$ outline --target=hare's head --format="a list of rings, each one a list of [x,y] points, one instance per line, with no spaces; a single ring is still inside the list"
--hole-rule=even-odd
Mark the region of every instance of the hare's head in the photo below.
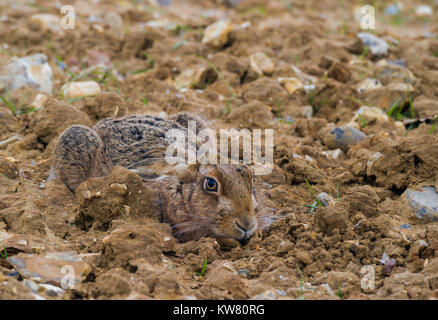
[[[218,238],[230,238],[241,241],[250,238],[257,229],[258,223],[255,211],[257,206],[253,188],[253,176],[250,168],[245,165],[236,165],[226,164],[224,165],[201,165],[191,166],[178,175],[162,179],[156,182],[161,184],[160,190],[165,198],[164,218],[172,224],[176,236],[184,241],[197,239],[203,236],[212,236]]]

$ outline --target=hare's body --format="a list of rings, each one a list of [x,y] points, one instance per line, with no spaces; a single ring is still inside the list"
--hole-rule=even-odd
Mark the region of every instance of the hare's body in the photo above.
[[[196,121],[197,131],[206,127],[205,122],[194,115],[182,113],[165,119],[146,115],[132,116],[119,119],[105,119],[96,124],[92,129],[79,125],[71,126],[62,134],[55,150],[56,163],[55,168],[57,176],[71,191],[75,191],[78,185],[90,177],[103,176],[108,175],[114,166],[122,166],[139,174],[147,186],[156,191],[162,208],[163,220],[172,224],[176,235],[183,240],[197,239],[203,236],[211,236],[241,240],[249,238],[257,229],[256,212],[266,208],[258,205],[251,171],[247,166],[231,165],[183,166],[183,169],[167,165],[164,156],[169,143],[166,139],[166,133],[172,129],[185,130],[190,119]]]

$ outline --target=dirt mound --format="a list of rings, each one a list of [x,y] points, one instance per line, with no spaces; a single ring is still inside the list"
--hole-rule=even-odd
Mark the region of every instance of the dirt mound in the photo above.
[[[142,224],[142,220],[153,219],[161,219],[161,214],[159,209],[154,203],[156,197],[153,191],[144,186],[140,177],[127,169],[120,167],[115,167],[109,176],[100,178],[92,178],[78,186],[75,193],[78,205],[78,214],[76,218],[76,225],[86,231],[92,227],[96,229],[105,231],[109,229],[111,221],[118,219],[132,220]]]
[[[407,0],[402,5],[375,3],[376,28],[372,33],[360,27],[362,1],[343,2],[311,0],[298,2],[257,0],[227,1],[106,1],[94,6],[85,1],[75,1],[75,29],[58,29],[59,9],[56,3],[44,0],[35,5],[17,1],[13,5],[3,1],[0,5],[0,257],[0,296],[6,299],[398,299],[438,299],[438,227],[436,209],[438,182],[438,130],[437,126],[438,68],[436,29],[437,6],[430,3],[431,15],[419,17],[416,9],[425,1]],[[87,179],[73,194],[53,175],[53,151],[61,133],[73,123],[93,127],[99,120],[137,114],[168,116],[186,110],[203,116],[213,129],[274,129],[273,172],[255,178],[270,215],[259,222],[272,225],[240,245],[225,250],[216,239],[206,238],[182,243],[172,236],[171,226],[162,222],[155,191],[145,187],[137,174],[117,166],[108,176]],[[39,280],[23,272],[15,262],[24,257],[35,259],[68,252],[92,269],[72,289],[47,288]],[[39,64],[29,64],[25,57],[40,53]],[[52,94],[38,92],[42,81],[53,90]],[[14,60],[15,72],[1,71]],[[72,83],[81,88],[72,92]]]

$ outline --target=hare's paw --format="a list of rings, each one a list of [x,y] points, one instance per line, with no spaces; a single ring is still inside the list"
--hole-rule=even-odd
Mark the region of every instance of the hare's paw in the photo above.
[[[241,243],[238,241],[232,238],[218,238],[216,239],[220,245],[222,250],[230,250],[234,248],[241,247]]]

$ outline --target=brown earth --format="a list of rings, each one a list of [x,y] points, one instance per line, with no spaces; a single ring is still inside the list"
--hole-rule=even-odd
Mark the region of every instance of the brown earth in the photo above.
[[[9,57],[45,53],[54,73],[54,93],[41,109],[18,115],[11,112],[5,103],[0,104],[0,231],[15,235],[1,249],[10,257],[49,252],[75,251],[92,267],[83,282],[55,297],[45,293],[37,293],[48,299],[295,299],[302,296],[306,299],[438,299],[438,223],[418,220],[402,196],[405,189],[428,185],[438,186],[438,129],[432,129],[437,112],[438,78],[437,4],[431,17],[415,17],[415,9],[422,1],[404,1],[405,7],[396,20],[384,14],[387,1],[379,1],[376,9],[377,35],[391,44],[385,61],[403,60],[407,68],[386,64],[387,68],[358,42],[355,34],[362,31],[353,11],[364,1],[298,1],[288,8],[289,1],[244,0],[234,7],[234,1],[176,1],[170,6],[153,6],[154,1],[104,1],[92,6],[85,0],[72,1],[78,15],[75,29],[58,34],[31,20],[31,16],[42,11],[61,16],[52,1],[35,1],[34,6],[21,2],[14,8],[4,0],[0,5],[1,12],[8,20],[0,20],[0,62]],[[55,145],[64,129],[73,124],[92,126],[101,119],[136,114],[170,115],[182,111],[201,113],[217,128],[274,128],[274,171],[269,175],[256,178],[272,206],[273,214],[279,218],[269,228],[240,247],[225,251],[212,237],[180,244],[172,235],[170,226],[162,223],[139,176],[122,168],[116,168],[109,177],[88,179],[74,194],[56,180],[49,179]],[[334,156],[326,141],[327,128],[348,124],[361,105],[375,105],[387,113],[398,97],[402,97],[402,114],[409,118],[410,96],[390,88],[390,84],[399,84],[409,78],[415,90],[410,93],[415,119],[405,124],[394,119],[357,121],[355,126],[367,136],[364,140]],[[79,80],[96,80],[104,91],[96,96],[62,100],[61,86],[83,70],[100,62],[109,68],[104,73],[88,72]],[[5,299],[30,299],[34,297],[8,259],[0,259],[0,298]],[[207,26],[226,17],[237,26],[220,46],[211,46],[201,41]],[[315,89],[307,92],[302,88],[290,94],[278,77],[316,78]],[[205,68],[202,75],[189,89],[178,91],[176,78],[185,70]],[[30,87],[9,92],[10,101],[29,106],[38,92]],[[251,66],[250,55],[263,52],[273,62],[273,68],[261,75]],[[116,24],[90,21],[90,16],[103,16],[109,12],[117,13],[123,20],[122,30],[116,30]],[[367,77],[378,78],[385,87],[359,94],[356,87]],[[372,265],[375,273],[375,288],[362,288],[363,266]],[[326,192],[333,198],[327,206],[314,209],[305,206],[316,202],[312,193]],[[170,29],[148,26],[147,22],[165,20],[175,23]],[[380,262],[385,253],[396,265],[388,267]],[[427,247],[418,247],[418,240],[427,241]],[[304,75],[297,74],[291,66],[298,67]],[[205,260],[207,264],[205,274],[200,274]],[[15,136],[16,141],[1,143]],[[407,223],[411,228],[399,228]]]

